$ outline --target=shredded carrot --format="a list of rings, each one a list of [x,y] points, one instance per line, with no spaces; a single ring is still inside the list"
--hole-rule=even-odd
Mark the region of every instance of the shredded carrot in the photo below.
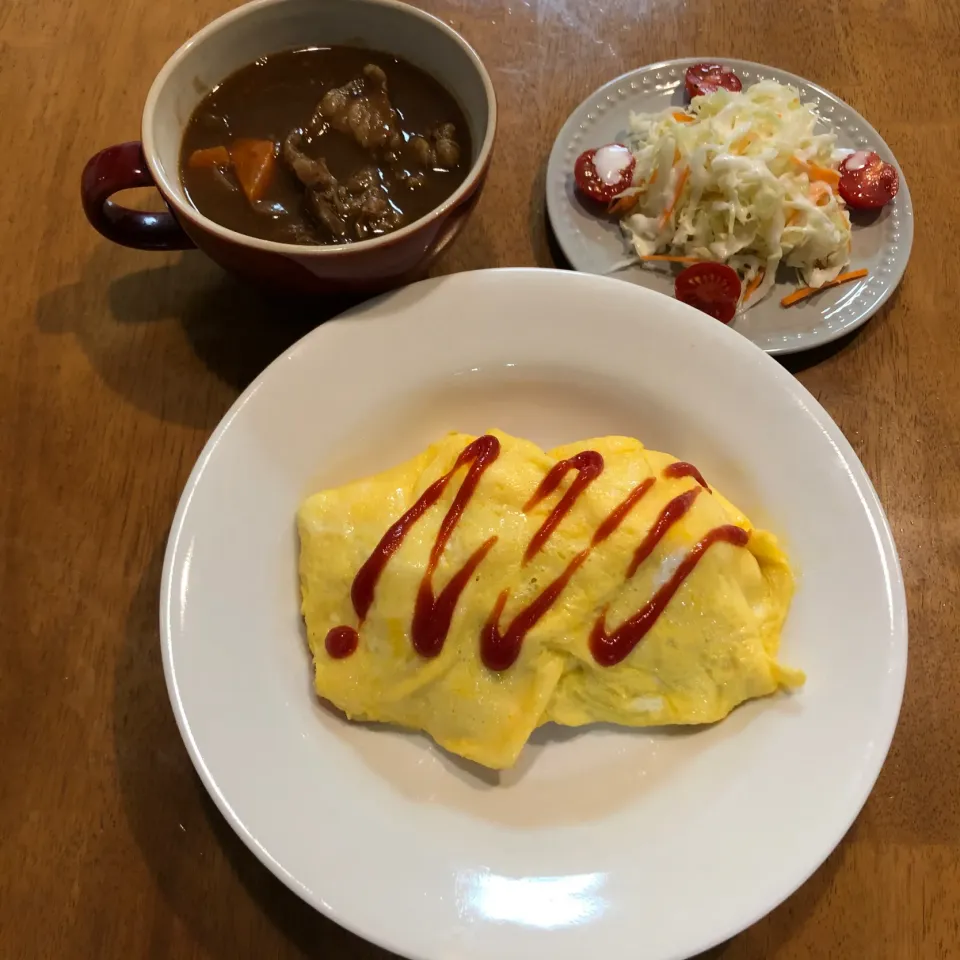
[[[792,224],[798,219],[800,214],[798,209],[794,208],[790,212],[785,221],[784,228],[788,227]]]
[[[690,264],[695,263],[706,262],[694,257],[677,256],[656,254],[654,255],[641,256],[640,260],[644,261],[682,263]]]
[[[801,288],[785,297],[781,301],[781,307],[788,307],[822,290],[866,277],[868,273],[868,269],[860,269],[841,274],[835,279],[824,284],[820,287],[807,287]]]
[[[814,163],[809,163],[809,168],[811,179],[826,183],[832,188],[839,187],[840,177],[839,171],[824,167]]]
[[[209,148],[194,150],[189,157],[187,163],[188,167],[196,169],[203,168],[228,167],[231,161],[227,150],[223,145]]]
[[[658,168],[654,169],[653,173],[650,178],[649,183],[652,187],[657,181],[658,177]]]
[[[809,199],[819,206],[827,205],[832,195],[831,189],[824,183],[820,181],[814,181],[810,186],[808,193]]]
[[[731,149],[734,154],[743,155],[751,144],[757,139],[756,134],[751,132],[738,139],[731,145]]]
[[[688,124],[696,122],[696,118],[688,114],[676,111],[672,115],[674,120],[680,123]]]
[[[608,206],[607,212],[610,214],[620,215],[628,212],[634,209],[640,201],[641,193],[635,193],[616,197]]]
[[[743,303],[746,304],[759,287],[763,280],[765,275],[765,268],[761,267],[747,285],[743,295]]]
[[[669,206],[660,217],[659,226],[662,228],[668,223],[677,205],[690,173],[689,167],[685,167],[679,174],[673,197]]]
[[[674,167],[680,161],[681,157],[681,153],[679,149],[675,147],[675,151],[674,156],[673,163]]]
[[[276,168],[276,146],[272,140],[238,139],[232,143],[230,153],[237,178],[249,202],[253,203],[261,199],[272,181]]]
[[[840,179],[840,175],[838,171],[828,168],[812,162],[806,162],[797,157],[791,157],[792,162],[806,172],[811,182],[821,182],[825,183],[834,189],[838,187]]]

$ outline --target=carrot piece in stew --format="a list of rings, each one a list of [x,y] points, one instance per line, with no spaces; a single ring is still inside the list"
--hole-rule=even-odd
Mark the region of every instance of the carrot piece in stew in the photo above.
[[[223,145],[209,148],[195,150],[190,154],[187,163],[190,168],[202,168],[225,167],[231,166],[230,155]]]
[[[272,181],[276,171],[276,145],[270,140],[238,139],[231,144],[230,153],[237,179],[249,202],[253,203],[261,199]]]

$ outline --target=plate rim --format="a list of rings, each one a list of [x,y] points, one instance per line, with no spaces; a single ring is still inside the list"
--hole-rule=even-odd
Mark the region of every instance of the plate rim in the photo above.
[[[854,322],[840,328],[811,334],[799,342],[759,348],[772,356],[783,356],[815,349],[852,334],[863,326],[885,306],[902,282],[912,251],[914,236],[914,213],[911,194],[903,169],[892,150],[875,127],[848,103],[824,86],[785,69],[739,58],[705,56],[672,58],[651,63],[626,71],[602,84],[581,100],[571,111],[559,129],[550,149],[546,166],[544,187],[545,207],[554,238],[574,271],[599,275],[577,266],[575,253],[564,230],[556,228],[562,211],[556,209],[550,185],[552,173],[562,165],[561,154],[574,131],[579,127],[578,116],[589,108],[598,97],[632,78],[658,70],[683,67],[703,62],[721,63],[735,68],[773,72],[788,80],[808,87],[847,110],[876,146],[882,149],[897,170],[900,180],[898,199],[902,197],[900,248],[904,251],[899,267],[892,272],[888,283],[873,307]]]
[[[234,810],[212,774],[195,739],[179,692],[174,662],[172,604],[176,596],[174,576],[178,547],[193,496],[225,433],[268,378],[275,376],[283,363],[306,348],[307,342],[324,338],[327,330],[372,319],[396,324],[396,318],[362,316],[413,286],[425,291],[439,284],[485,282],[488,275],[556,275],[565,282],[621,284],[614,278],[555,269],[508,267],[466,272],[427,279],[360,304],[310,330],[265,367],[230,406],[202,448],[184,486],[170,529],[162,564],[159,619],[161,651],[166,687],[177,726],[194,768],[222,816],[258,860],[288,888],[325,917],[367,942],[412,960],[443,960],[436,952],[413,952],[374,929],[365,929],[329,906],[320,894],[287,871]],[[896,637],[895,656],[891,653],[892,669],[896,676],[896,708],[891,710],[885,728],[874,741],[882,748],[876,751],[856,803],[851,804],[849,817],[831,832],[837,835],[810,869],[783,893],[779,892],[745,922],[739,918],[699,946],[694,953],[674,953],[671,960],[683,960],[726,941],[759,921],[795,893],[833,853],[861,812],[874,787],[885,762],[898,725],[904,694],[909,650],[908,607],[899,556],[889,520],[870,477],[857,454],[832,417],[807,388],[771,357],[771,374],[810,411],[818,426],[826,433],[852,471],[850,480],[860,495],[887,569],[891,601],[891,634]],[[718,334],[740,340],[739,349],[757,352],[757,362],[764,365],[763,350],[733,330]],[[665,296],[648,288],[640,288],[645,296]],[[709,318],[696,314],[698,321],[709,322]]]

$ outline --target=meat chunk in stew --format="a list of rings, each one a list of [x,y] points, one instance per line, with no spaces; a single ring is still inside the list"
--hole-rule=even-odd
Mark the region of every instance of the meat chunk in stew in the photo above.
[[[311,159],[303,150],[303,132],[296,130],[290,133],[284,142],[282,153],[283,159],[307,190],[305,199],[307,211],[322,228],[326,229],[336,242],[360,240],[396,229],[402,222],[402,215],[391,203],[380,177],[380,173],[375,167],[366,167],[351,176],[342,184],[332,175],[323,158]]]
[[[366,64],[363,69],[363,76],[341,87],[329,90],[323,97],[311,122],[311,130],[322,133],[324,124],[328,124],[334,129],[352,136],[362,148],[374,151],[399,143],[397,115],[389,99],[386,74],[381,68],[373,64]]]
[[[460,156],[460,148],[455,139],[456,131],[453,123],[443,123],[434,128],[427,137],[416,135],[410,139],[408,146],[414,157],[421,167],[433,169],[439,167],[446,170],[451,170],[459,164]]]

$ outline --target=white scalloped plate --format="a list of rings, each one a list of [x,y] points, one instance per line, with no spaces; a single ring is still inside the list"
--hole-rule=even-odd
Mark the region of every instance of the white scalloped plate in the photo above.
[[[870,274],[862,281],[826,291],[794,307],[783,309],[778,301],[795,287],[782,283],[765,301],[734,320],[732,327],[769,353],[782,355],[825,344],[861,326],[885,303],[899,283],[907,265],[913,238],[913,208],[905,177],[890,149],[873,127],[846,103],[817,85],[782,70],[740,60],[713,58],[690,58],[667,61],[640,68],[607,83],[582,102],[563,125],[550,154],[546,182],[547,211],[561,249],[576,271],[607,275],[628,254],[618,225],[584,205],[575,194],[572,172],[576,157],[587,148],[625,139],[629,112],[651,112],[685,104],[684,73],[692,63],[721,62],[734,70],[747,86],[764,78],[797,86],[804,101],[814,103],[825,126],[835,131],[840,147],[872,149],[898,169],[901,187],[895,200],[871,218],[855,217],[851,269],[867,268]],[[673,273],[638,266],[624,268],[612,275],[673,296]]]

